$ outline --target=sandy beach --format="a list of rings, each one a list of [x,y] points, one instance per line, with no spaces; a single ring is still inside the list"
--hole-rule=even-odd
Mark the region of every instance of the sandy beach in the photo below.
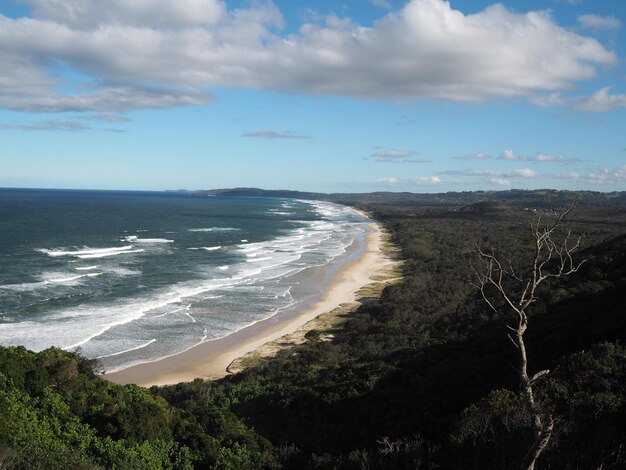
[[[382,250],[382,231],[376,223],[370,224],[371,232],[366,235],[361,256],[347,263],[334,273],[327,287],[318,300],[300,310],[283,315],[277,315],[254,324],[225,337],[200,344],[184,352],[153,362],[136,365],[120,371],[103,375],[106,379],[119,384],[135,383],[142,386],[163,385],[192,381],[197,378],[210,379],[220,378],[228,374],[227,368],[236,359],[268,343],[293,332],[321,314],[328,312],[343,304],[356,301],[358,290],[371,282],[372,276],[390,263]]]

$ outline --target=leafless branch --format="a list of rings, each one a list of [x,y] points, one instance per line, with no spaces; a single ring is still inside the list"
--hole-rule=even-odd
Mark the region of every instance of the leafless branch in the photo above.
[[[533,384],[550,374],[550,370],[542,370],[529,377],[527,355],[524,337],[528,324],[528,308],[537,301],[537,289],[546,279],[563,277],[574,273],[580,269],[585,260],[575,263],[573,255],[581,247],[581,237],[576,238],[573,244],[571,231],[567,231],[564,236],[559,237],[560,229],[572,216],[577,201],[568,208],[560,212],[555,213],[551,221],[544,222],[542,214],[538,213],[530,223],[530,229],[533,240],[533,256],[531,266],[526,270],[516,269],[510,259],[505,258],[499,259],[493,248],[488,252],[475,245],[484,269],[480,272],[472,267],[478,283],[472,284],[478,289],[485,304],[501,318],[510,333],[506,335],[518,350],[520,362],[517,370],[524,393],[526,406],[532,418],[535,438],[522,465],[524,469],[531,470],[550,440],[554,426],[554,418],[549,414],[541,414],[535,402]],[[493,289],[504,305],[504,310],[497,307],[487,291],[487,287]]]

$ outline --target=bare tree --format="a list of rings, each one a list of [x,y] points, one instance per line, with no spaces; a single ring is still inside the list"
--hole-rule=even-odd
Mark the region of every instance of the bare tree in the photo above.
[[[576,272],[585,260],[575,264],[572,254],[580,247],[581,237],[573,238],[571,232],[564,227],[571,216],[576,203],[567,209],[558,213],[549,221],[542,220],[541,212],[536,214],[530,226],[534,244],[533,249],[534,253],[530,265],[522,269],[514,269],[512,261],[496,255],[494,248],[487,252],[476,246],[483,266],[482,271],[474,270],[478,281],[475,285],[481,293],[483,299],[490,309],[500,316],[509,332],[508,336],[518,351],[519,362],[518,371],[526,407],[531,419],[534,439],[525,456],[520,469],[533,470],[537,460],[551,439],[555,423],[552,414],[544,410],[537,404],[533,388],[536,382],[549,374],[550,370],[542,370],[529,376],[527,353],[524,336],[528,326],[528,314],[530,306],[538,300],[537,289],[546,279],[563,277]],[[500,300],[497,306],[495,298]]]

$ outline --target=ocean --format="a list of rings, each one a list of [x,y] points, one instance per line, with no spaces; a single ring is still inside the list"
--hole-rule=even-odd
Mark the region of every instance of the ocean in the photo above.
[[[102,368],[109,372],[176,354],[202,342],[223,337],[273,315],[301,308],[319,297],[333,272],[362,251],[370,220],[349,207],[323,202],[269,198],[240,198],[200,196],[182,192],[137,192],[0,189],[0,345],[22,345],[36,351],[55,346],[99,359]]]

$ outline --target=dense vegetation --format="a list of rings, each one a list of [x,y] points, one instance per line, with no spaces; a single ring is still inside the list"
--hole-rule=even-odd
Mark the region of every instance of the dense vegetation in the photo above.
[[[252,432],[236,417],[225,409],[215,409],[201,422],[184,411],[173,407],[164,400],[137,386],[117,386],[102,379],[93,372],[94,363],[77,355],[50,348],[37,354],[20,347],[0,348],[0,442],[1,468],[51,469],[55,468],[190,469],[195,466],[225,468],[262,467],[269,461],[266,455],[272,447],[265,440]]]
[[[149,390],[107,383],[93,373],[91,361],[54,349],[35,354],[22,348],[0,349],[0,449],[3,465],[12,468],[517,468],[530,439],[529,415],[521,403],[515,353],[500,320],[491,314],[472,285],[472,263],[477,261],[475,243],[504,252],[514,262],[525,263],[529,255],[528,223],[535,209],[564,207],[581,194],[546,191],[440,195],[334,195],[331,199],[367,210],[387,228],[404,261],[404,281],[387,288],[379,300],[364,304],[326,342],[311,334],[309,343],[280,352],[277,357],[217,382],[200,381]],[[557,420],[555,437],[539,462],[539,468],[624,468],[626,464],[626,356],[626,251],[626,199],[624,194],[583,193],[572,231],[585,234],[584,247],[576,256],[587,261],[577,274],[545,284],[540,293],[542,301],[534,306],[527,337],[531,370],[552,369],[552,373],[537,386],[541,405],[551,410]]]

